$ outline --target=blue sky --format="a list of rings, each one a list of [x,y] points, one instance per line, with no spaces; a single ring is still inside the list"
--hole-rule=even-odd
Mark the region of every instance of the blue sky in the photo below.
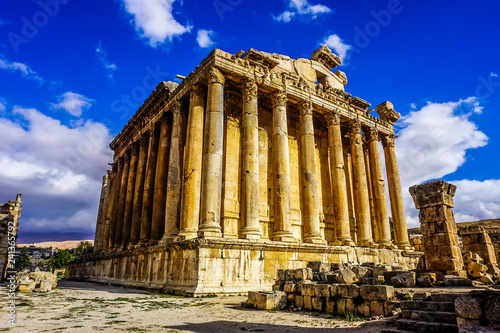
[[[6,202],[22,191],[24,208],[19,235],[19,242],[92,238],[102,177],[112,156],[108,144],[160,80],[174,80],[176,74],[188,75],[214,47],[233,53],[251,48],[306,59],[319,45],[326,44],[345,61],[340,68],[349,79],[345,90],[376,105],[388,99],[403,117],[397,124],[398,138],[396,142],[404,193],[412,185],[437,177],[458,184],[455,213],[457,221],[465,221],[500,217],[499,133],[500,73],[498,58],[500,41],[499,4],[493,1],[474,2],[470,1],[358,1],[294,0],[263,1],[233,0],[197,1],[149,0],[91,1],[61,0],[31,1],[3,1],[0,9],[0,202]],[[408,226],[418,226],[418,218],[410,197],[406,194]]]

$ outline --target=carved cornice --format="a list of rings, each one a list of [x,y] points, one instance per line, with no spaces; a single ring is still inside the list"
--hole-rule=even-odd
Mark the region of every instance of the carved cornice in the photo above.
[[[208,70],[208,77],[209,83],[219,83],[223,85],[225,84],[225,77],[223,73],[217,68],[213,66]]]
[[[242,85],[242,89],[247,102],[249,102],[252,100],[257,98],[258,92],[258,87],[255,81],[251,79],[247,79],[243,81]]]
[[[388,135],[382,136],[382,144],[384,148],[389,147],[394,147],[394,135],[390,134],[392,135]]]
[[[273,106],[274,107],[286,107],[287,101],[287,95],[285,91],[284,90],[280,90],[271,94],[271,98]]]
[[[363,131],[366,139],[366,142],[377,141],[377,142],[380,141],[379,133],[377,129],[373,127],[368,127]]]
[[[308,115],[312,115],[313,109],[313,105],[311,100],[303,100],[298,103],[298,107],[300,115],[303,116]]]

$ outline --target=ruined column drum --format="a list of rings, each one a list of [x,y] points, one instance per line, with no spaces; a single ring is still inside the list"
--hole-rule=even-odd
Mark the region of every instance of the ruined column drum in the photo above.
[[[111,143],[110,148],[114,151],[113,170],[108,171],[99,210],[96,234],[99,246],[83,260],[74,262],[69,269],[69,277],[191,294],[234,293],[270,289],[278,269],[304,267],[308,261],[393,263],[413,269],[422,253],[413,251],[409,246],[394,145],[394,124],[400,116],[389,101],[375,107],[379,117],[372,116],[369,102],[345,92],[346,74],[336,69],[342,61],[324,45],[307,59],[292,59],[287,56],[263,52],[253,49],[233,55],[215,48],[181,83],[161,82]],[[384,180],[378,139],[383,141],[388,180]],[[393,213],[395,240],[390,240],[389,211]],[[384,183],[389,185],[389,200],[385,197]]]

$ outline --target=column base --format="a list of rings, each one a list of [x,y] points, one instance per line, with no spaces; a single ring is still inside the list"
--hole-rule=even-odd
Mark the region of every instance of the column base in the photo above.
[[[242,239],[256,240],[260,240],[260,228],[246,227],[242,229],[241,229],[239,234],[239,238]]]
[[[306,235],[305,234],[303,241],[304,243],[321,244],[327,244],[327,241],[321,238],[320,235],[311,233]]]
[[[377,248],[378,246],[379,245],[370,240],[359,240],[357,246],[360,247],[364,247]]]
[[[217,223],[212,221],[208,221],[202,223],[198,231],[198,237],[205,238],[221,238],[222,234],[220,224]]]
[[[356,246],[356,244],[351,238],[347,237],[341,237],[336,240],[342,244],[339,245],[354,247]]]
[[[179,240],[186,240],[193,239],[198,237],[198,230],[181,230],[178,235]]]
[[[396,249],[397,247],[390,241],[383,241],[378,243],[379,246],[377,247],[384,249]]]
[[[408,243],[398,243],[400,244],[396,244],[397,248],[403,250],[414,250],[412,246]]]
[[[293,242],[297,242],[298,241],[294,238],[292,233],[287,231],[278,231],[280,232],[275,232],[271,238],[272,241]]]

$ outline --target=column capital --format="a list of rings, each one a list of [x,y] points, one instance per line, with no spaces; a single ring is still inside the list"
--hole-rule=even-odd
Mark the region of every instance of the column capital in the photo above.
[[[242,89],[246,97],[247,101],[257,98],[258,91],[258,87],[254,79],[245,79],[242,83]]]
[[[208,77],[209,83],[219,83],[223,85],[225,84],[225,77],[223,73],[216,67],[212,66],[208,71]]]
[[[138,145],[136,141],[135,143],[132,144],[130,151],[131,151],[131,155],[133,155],[138,156],[139,152],[139,143]]]
[[[367,143],[373,141],[380,141],[380,136],[378,130],[374,127],[368,127],[363,131],[365,136],[366,140]]]
[[[324,115],[325,118],[328,126],[339,125],[340,125],[340,116],[337,112],[333,111],[329,113]]]
[[[389,147],[394,147],[394,136],[393,134],[389,134],[391,135],[382,136],[382,143],[384,148]]]
[[[127,163],[130,159],[130,151],[126,151],[122,157],[122,163]]]
[[[191,90],[190,92],[191,96],[190,96],[191,98],[195,96],[198,97],[204,97],[204,96],[206,93],[206,89],[203,85],[199,84],[194,84],[196,85],[193,85]]]
[[[312,115],[313,107],[312,101],[310,100],[301,100],[298,104],[299,112],[301,116],[310,115]]]
[[[176,114],[180,113],[181,109],[181,102],[177,99],[172,103],[171,108],[172,113]]]
[[[360,134],[361,132],[361,126],[360,122],[356,120],[352,120],[349,125],[349,130],[350,134]]]
[[[144,133],[139,140],[139,143],[140,147],[147,147],[148,145],[148,135],[145,134],[147,133]]]
[[[271,96],[273,107],[277,107],[279,106],[283,107],[286,106],[287,100],[287,95],[285,90],[279,90],[277,91],[272,93]]]

